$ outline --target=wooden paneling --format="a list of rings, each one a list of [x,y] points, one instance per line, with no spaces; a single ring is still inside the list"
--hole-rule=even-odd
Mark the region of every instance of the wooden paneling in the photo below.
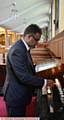
[[[58,42],[58,46],[57,44],[58,47],[57,52],[58,50],[58,55],[56,56],[61,57],[61,62],[63,62],[62,51],[63,47],[62,46],[62,40],[61,40],[59,41]]]
[[[62,32],[55,36],[52,40],[48,42],[48,48],[52,50],[56,56],[57,57],[61,57],[61,62],[64,63],[64,31],[62,31]]]
[[[63,63],[64,61],[64,39],[62,42],[62,53]]]

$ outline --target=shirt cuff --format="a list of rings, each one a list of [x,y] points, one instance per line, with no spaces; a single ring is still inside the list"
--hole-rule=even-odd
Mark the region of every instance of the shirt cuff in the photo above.
[[[44,84],[42,88],[42,95],[46,95],[47,93],[46,84],[47,86],[47,79],[44,79]]]

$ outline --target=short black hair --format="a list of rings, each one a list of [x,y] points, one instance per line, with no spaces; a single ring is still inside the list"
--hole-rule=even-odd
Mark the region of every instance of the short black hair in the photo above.
[[[37,25],[36,24],[32,24],[27,27],[26,28],[24,32],[24,36],[27,34],[34,34],[38,33],[42,34],[42,32],[41,28]]]

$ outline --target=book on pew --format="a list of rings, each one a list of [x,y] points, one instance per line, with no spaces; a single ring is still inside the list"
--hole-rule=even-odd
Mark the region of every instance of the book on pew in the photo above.
[[[49,59],[45,60],[45,61],[41,63],[36,65],[35,67],[36,75],[40,77],[47,78],[55,78],[56,74],[59,74],[57,73],[53,73],[52,71],[53,67],[54,69],[58,69],[56,68],[61,65],[61,62],[59,60],[55,59],[53,59],[47,60]],[[58,70],[58,72],[59,72],[59,71]]]
[[[52,60],[48,60],[42,63],[38,64],[37,64],[35,68],[36,72],[39,72],[50,69],[58,66],[61,65],[60,61],[56,59],[50,59]]]

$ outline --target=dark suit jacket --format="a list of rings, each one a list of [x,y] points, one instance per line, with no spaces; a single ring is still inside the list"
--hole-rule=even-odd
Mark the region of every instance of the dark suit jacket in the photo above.
[[[3,89],[4,96],[6,101],[9,106],[22,106],[22,104],[26,105],[27,104],[31,101],[32,96],[35,89],[36,88],[41,88],[43,86],[44,80],[41,78],[37,78],[39,77],[34,76],[34,68],[32,62],[30,62],[30,59],[26,48],[23,42],[21,41],[23,40],[20,40],[16,42],[15,45],[13,45],[9,51],[7,58],[7,70],[5,83]]]

